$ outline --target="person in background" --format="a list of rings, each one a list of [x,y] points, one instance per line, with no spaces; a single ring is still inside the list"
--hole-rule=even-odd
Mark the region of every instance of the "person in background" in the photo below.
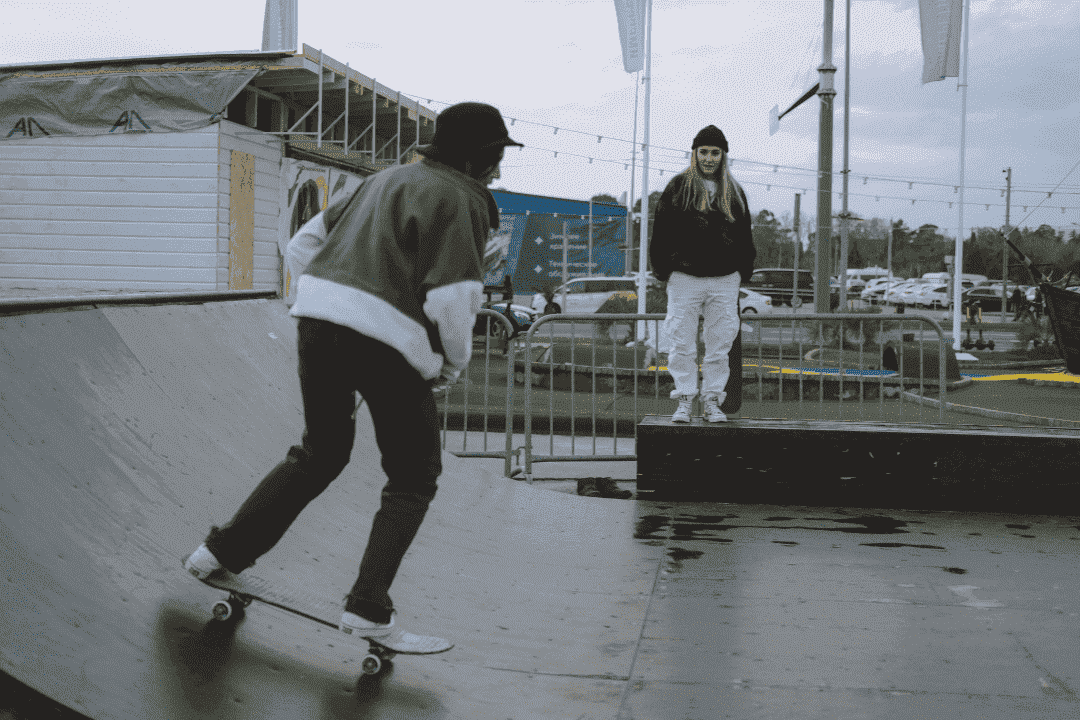
[[[1010,303],[1014,312],[1014,316],[1013,321],[1019,321],[1025,310],[1026,303],[1026,299],[1022,291],[1018,285],[1010,297]]]
[[[186,569],[200,579],[219,573],[241,573],[276,545],[304,508],[332,483],[348,465],[355,435],[356,390],[368,404],[387,479],[354,584],[345,601],[339,628],[345,633],[378,640],[394,635],[398,644],[430,648],[442,639],[411,635],[393,627],[395,610],[388,591],[434,497],[442,468],[438,421],[432,386],[455,382],[472,357],[472,331],[483,295],[483,252],[491,230],[499,226],[498,208],[487,186],[498,177],[505,146],[515,145],[497,108],[470,101],[449,107],[439,115],[432,144],[420,149],[421,161],[387,168],[364,179],[353,194],[334,203],[305,224],[288,244],[286,255],[298,278],[297,299],[289,313],[298,319],[298,363],[305,422],[302,439],[260,483],[223,527],[212,527],[204,543],[183,561]]]
[[[739,285],[752,275],[756,256],[751,227],[751,215],[745,193],[730,172],[727,141],[721,129],[709,124],[693,139],[690,166],[667,184],[657,206],[649,255],[657,278],[667,282],[668,305],[663,329],[668,352],[668,369],[676,385],[670,396],[680,401],[671,421],[688,424],[694,398],[698,395],[698,372],[697,355],[699,318],[703,318],[704,359],[702,365],[703,415],[708,422],[723,422],[727,419],[721,408],[729,375],[728,354],[740,328],[738,304]]]

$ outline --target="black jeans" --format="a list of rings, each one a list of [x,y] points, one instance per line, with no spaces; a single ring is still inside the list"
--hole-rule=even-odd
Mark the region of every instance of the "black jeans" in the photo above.
[[[321,320],[300,318],[298,328],[299,372],[306,424],[301,445],[291,447],[286,458],[267,475],[224,527],[213,527],[205,543],[226,569],[237,574],[250,566],[278,542],[303,509],[335,480],[348,464],[355,436],[354,389],[359,391],[368,405],[388,482],[383,489],[357,579],[347,599],[346,609],[375,622],[389,622],[393,605],[388,592],[404,556],[419,529],[437,489],[436,481],[442,470],[438,420],[431,385],[393,348],[348,328]]]

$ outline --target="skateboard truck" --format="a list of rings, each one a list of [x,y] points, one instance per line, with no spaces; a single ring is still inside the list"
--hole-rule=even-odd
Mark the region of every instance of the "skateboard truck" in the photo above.
[[[213,605],[212,609],[213,619],[219,622],[223,622],[231,619],[237,621],[241,619],[245,612],[245,608],[251,603],[251,599],[243,598],[236,594],[231,592],[228,599],[219,600]]]
[[[243,595],[234,591],[230,591],[228,598],[216,601],[212,608],[213,621],[221,623],[229,621],[238,622],[244,618],[246,609],[252,602],[254,598]],[[388,672],[393,666],[392,659],[397,653],[393,650],[367,638],[368,650],[361,660],[361,670],[364,675],[377,675],[384,671]]]

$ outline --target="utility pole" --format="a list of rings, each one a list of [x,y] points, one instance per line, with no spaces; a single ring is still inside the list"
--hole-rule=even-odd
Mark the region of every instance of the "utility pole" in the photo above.
[[[815,313],[825,313],[830,311],[830,284],[832,253],[832,205],[831,201],[832,183],[833,127],[832,125],[834,91],[833,82],[836,68],[832,63],[833,9],[835,0],[824,0],[823,64],[818,68],[820,77],[818,94],[820,98],[817,218],[817,227],[815,261]]]
[[[799,257],[801,249],[800,224],[800,209],[801,193],[795,193],[793,229],[795,245],[794,243],[793,278],[793,290],[791,307],[793,314],[797,302],[799,283]]]
[[[1006,299],[1007,295],[1006,290],[1008,279],[1008,267],[1009,249],[1006,240],[1011,232],[1010,223],[1011,183],[1011,167],[1001,171],[1007,173],[1006,210],[1005,227],[1003,235],[1002,292],[1001,322],[1005,322],[1006,316]]]
[[[886,292],[892,288],[893,284],[892,279],[893,275],[892,270],[892,255],[893,233],[893,219],[890,217],[888,229],[887,252],[887,273]]]

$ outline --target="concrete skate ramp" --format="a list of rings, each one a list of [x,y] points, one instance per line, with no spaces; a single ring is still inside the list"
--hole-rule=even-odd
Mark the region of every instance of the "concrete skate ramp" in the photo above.
[[[397,658],[395,673],[378,683],[358,682],[360,650],[336,634],[284,612],[256,604],[232,633],[210,622],[209,607],[221,594],[196,582],[181,570],[180,559],[202,539],[211,524],[225,522],[244,497],[299,439],[303,423],[296,369],[295,323],[278,300],[95,309],[0,317],[0,668],[24,683],[93,718],[540,718],[609,717],[627,681],[663,550],[634,541],[635,506],[535,489],[492,473],[502,462],[458,459],[447,454],[438,496],[392,590],[401,623],[420,632],[448,637],[458,645],[449,653],[427,658]],[[361,410],[352,462],[331,488],[307,508],[283,540],[250,571],[271,582],[342,598],[352,584],[384,480],[366,411]]]

